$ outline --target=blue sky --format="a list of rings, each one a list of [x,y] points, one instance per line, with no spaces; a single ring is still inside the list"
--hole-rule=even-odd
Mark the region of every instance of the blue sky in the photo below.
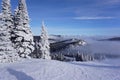
[[[41,22],[43,19],[45,22],[45,24],[48,30],[49,35],[50,34],[54,34],[71,35],[119,35],[120,33],[120,0],[26,0],[27,2],[29,14],[31,21],[30,21],[32,32],[35,34],[33,35],[38,35],[40,34]],[[16,8],[18,0],[11,0],[12,6],[12,10],[14,10]]]

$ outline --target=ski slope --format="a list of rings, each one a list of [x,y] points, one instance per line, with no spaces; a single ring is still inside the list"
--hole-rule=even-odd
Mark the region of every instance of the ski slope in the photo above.
[[[0,80],[120,80],[120,64],[113,64],[108,61],[110,60],[103,62],[62,62],[51,60],[33,59],[29,60],[23,60],[18,62],[12,63],[0,63]],[[117,60],[114,62],[120,61],[120,59],[118,60]],[[114,63],[113,59],[112,62]]]

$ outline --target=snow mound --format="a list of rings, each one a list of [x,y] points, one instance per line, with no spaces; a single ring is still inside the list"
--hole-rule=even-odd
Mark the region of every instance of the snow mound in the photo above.
[[[0,80],[81,80],[79,79],[84,80],[120,80],[120,64],[115,66],[111,65],[113,64],[109,64],[94,62],[72,62],[70,63],[66,62],[62,62],[50,60],[30,59],[32,60],[24,60],[20,62],[12,63],[11,64],[5,63],[4,64],[0,63]]]

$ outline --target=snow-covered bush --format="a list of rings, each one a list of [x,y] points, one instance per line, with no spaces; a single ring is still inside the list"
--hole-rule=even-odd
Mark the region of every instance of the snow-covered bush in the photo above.
[[[16,50],[17,49],[19,56],[25,58],[29,58],[29,54],[31,54],[33,52],[34,48],[33,36],[31,31],[30,28],[29,22],[29,18],[27,10],[27,6],[26,5],[25,0],[19,0],[19,4],[16,10],[15,9],[14,19],[14,23],[15,27],[13,33],[14,31],[14,39],[13,37],[14,40],[13,41],[15,45]]]

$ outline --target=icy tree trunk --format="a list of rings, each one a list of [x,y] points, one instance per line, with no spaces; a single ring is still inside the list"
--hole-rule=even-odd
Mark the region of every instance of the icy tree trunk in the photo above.
[[[50,50],[48,38],[47,32],[44,25],[44,22],[42,22],[42,30],[41,34],[40,38],[41,36],[40,45],[40,49],[42,54],[41,58],[46,59],[51,59],[50,54]]]
[[[2,3],[2,12],[0,24],[0,62],[13,62],[19,59],[19,58],[18,54],[14,48],[12,43],[10,39],[11,39],[11,31],[13,27],[11,12],[10,4],[10,0],[3,0]]]
[[[31,33],[29,22],[29,18],[27,10],[27,6],[26,5],[25,0],[19,0],[19,4],[18,7],[15,12],[14,23],[15,27],[14,32],[15,36],[14,37],[15,48],[16,48],[20,56],[21,57],[26,58],[30,58],[29,54],[31,54],[34,50],[34,45],[32,31]]]

